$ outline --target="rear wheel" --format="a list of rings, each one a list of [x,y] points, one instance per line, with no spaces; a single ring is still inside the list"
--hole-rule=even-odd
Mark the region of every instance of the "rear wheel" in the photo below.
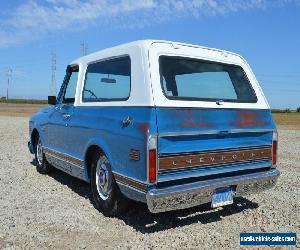
[[[127,199],[124,197],[116,183],[112,172],[110,163],[107,157],[99,152],[94,155],[91,168],[91,188],[94,204],[96,208],[106,216],[114,216],[124,210],[127,206]]]
[[[52,170],[52,166],[48,163],[43,152],[43,149],[41,140],[39,136],[37,134],[35,141],[35,148],[34,153],[35,151],[35,156],[36,168],[39,173],[43,174],[47,174]]]

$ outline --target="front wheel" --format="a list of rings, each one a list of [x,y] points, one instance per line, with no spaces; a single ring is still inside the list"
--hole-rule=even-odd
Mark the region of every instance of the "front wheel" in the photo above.
[[[126,208],[127,204],[127,199],[124,197],[116,183],[112,172],[110,163],[107,157],[104,154],[98,153],[94,157],[92,162],[91,171],[91,187],[92,195],[95,207],[106,216],[115,216]]]
[[[43,152],[43,149],[41,140],[39,136],[37,135],[35,142],[35,148],[34,153],[35,151],[35,156],[36,168],[39,173],[43,174],[47,174],[52,170],[52,166],[47,162],[45,155]]]

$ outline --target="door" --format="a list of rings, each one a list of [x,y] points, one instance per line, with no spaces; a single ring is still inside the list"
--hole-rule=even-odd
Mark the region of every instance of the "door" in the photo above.
[[[66,74],[64,81],[57,99],[57,103],[52,114],[49,119],[48,130],[48,152],[51,156],[55,157],[55,161],[54,165],[58,167],[67,172],[70,172],[70,167],[65,162],[69,153],[70,149],[70,145],[68,143],[69,124],[72,114],[73,114],[76,89],[78,78],[78,66],[71,67],[67,67]]]

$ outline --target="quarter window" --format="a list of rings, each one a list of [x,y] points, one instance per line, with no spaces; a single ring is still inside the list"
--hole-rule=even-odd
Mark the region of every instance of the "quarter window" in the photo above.
[[[102,61],[88,65],[86,73],[84,89],[83,90],[83,102],[89,102],[114,101],[127,100],[129,97],[130,92],[131,72],[131,64],[129,55],[124,57],[118,58]]]
[[[78,77],[78,73],[79,69],[78,66],[74,66],[76,67],[68,67],[62,88],[61,94],[62,98],[62,103],[74,103],[75,99],[76,90]]]

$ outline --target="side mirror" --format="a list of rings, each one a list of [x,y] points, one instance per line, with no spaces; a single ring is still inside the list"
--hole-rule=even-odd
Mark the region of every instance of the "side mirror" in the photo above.
[[[51,105],[56,105],[56,96],[48,96],[48,104]]]

